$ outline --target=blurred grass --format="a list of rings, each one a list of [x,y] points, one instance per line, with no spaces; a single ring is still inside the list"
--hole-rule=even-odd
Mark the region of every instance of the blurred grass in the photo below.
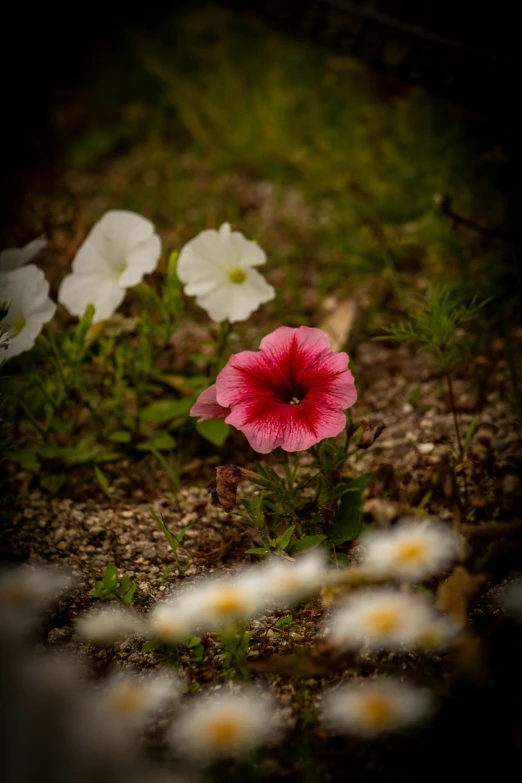
[[[310,309],[328,293],[347,295],[354,283],[370,275],[381,274],[387,267],[432,279],[474,281],[475,288],[491,288],[490,266],[496,247],[479,233],[457,230],[435,203],[436,195],[451,195],[453,210],[483,225],[502,229],[507,207],[502,188],[508,161],[491,140],[483,137],[475,121],[445,101],[382,79],[356,62],[277,35],[255,18],[208,5],[184,16],[172,13],[146,29],[128,29],[122,48],[104,56],[81,91],[81,106],[70,109],[90,118],[68,149],[65,182],[81,200],[91,221],[107,208],[129,208],[151,216],[174,249],[201,229],[229,221],[250,236],[256,236],[268,253],[267,276],[276,286],[285,283],[286,292],[274,306],[289,322],[303,318]],[[59,121],[67,124],[67,109]]]

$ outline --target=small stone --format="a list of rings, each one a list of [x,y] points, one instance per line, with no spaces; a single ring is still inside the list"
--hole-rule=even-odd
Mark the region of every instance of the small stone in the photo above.
[[[429,443],[422,443],[417,445],[417,450],[422,454],[428,454],[432,452],[435,447],[436,446],[432,443],[427,442]]]

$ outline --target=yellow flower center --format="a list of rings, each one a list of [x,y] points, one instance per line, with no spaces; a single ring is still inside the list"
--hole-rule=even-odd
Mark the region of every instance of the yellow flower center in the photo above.
[[[111,705],[113,713],[117,715],[131,715],[139,711],[143,705],[143,686],[134,684],[126,684],[119,687],[112,696]]]
[[[289,405],[296,405],[300,404],[301,400],[298,397],[294,396],[290,401]]]
[[[367,723],[377,728],[387,728],[393,722],[393,711],[388,701],[381,697],[377,696],[371,696],[364,699],[361,706],[364,717]]]
[[[160,638],[169,641],[178,641],[183,635],[184,628],[183,628],[182,624],[173,617],[169,616],[161,616],[154,619],[153,624],[155,631]]]
[[[210,745],[215,748],[220,749],[224,749],[228,748],[236,742],[240,737],[240,727],[237,720],[231,716],[219,716],[208,724],[207,728]]]
[[[239,595],[236,589],[231,588],[227,588],[220,591],[221,592],[211,599],[211,604],[214,611],[219,615],[223,617],[235,616],[245,611],[245,603]]]
[[[231,283],[240,284],[244,282],[246,278],[246,274],[241,268],[236,268],[229,271],[229,279]]]
[[[373,610],[368,619],[369,626],[372,632],[385,635],[390,634],[397,630],[400,626],[400,618],[395,609],[388,609]]]
[[[426,548],[421,543],[414,541],[406,541],[399,546],[397,550],[397,559],[399,562],[412,564],[423,560],[426,553]]]

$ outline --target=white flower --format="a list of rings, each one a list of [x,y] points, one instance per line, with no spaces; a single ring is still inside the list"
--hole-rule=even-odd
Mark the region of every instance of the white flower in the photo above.
[[[210,697],[200,696],[188,707],[174,724],[171,731],[171,741],[184,754],[202,761],[211,761],[217,758],[241,756],[273,736],[274,714],[273,701],[252,688],[248,688],[239,693],[218,694]]]
[[[187,640],[192,636],[196,629],[198,624],[199,618],[191,614],[189,605],[187,612],[186,602],[179,599],[175,601],[170,600],[159,603],[153,609],[149,615],[147,627],[147,635],[154,639],[169,644],[178,644]]]
[[[72,578],[67,572],[43,566],[31,566],[6,569],[0,573],[0,626],[5,629],[6,625],[15,631],[25,631],[33,624],[39,613],[45,609],[64,592],[70,589],[73,583]]]
[[[276,603],[285,606],[290,606],[300,602],[316,592],[324,582],[326,572],[324,552],[320,551],[315,551],[299,557],[295,563],[290,563],[279,557],[275,557],[269,560],[262,570],[264,577],[264,587],[268,597]]]
[[[373,737],[384,732],[397,730],[420,721],[428,716],[431,711],[432,703],[430,695],[425,691],[390,678],[384,681],[365,682],[361,684],[345,685],[329,692],[323,698],[323,716],[326,724],[333,730],[365,737]]]
[[[56,306],[49,297],[49,285],[42,270],[32,264],[0,274],[0,301],[8,303],[8,312],[1,321],[3,329],[8,331],[8,344],[0,354],[0,361],[14,357],[32,348],[45,323],[49,322],[55,314]]]
[[[79,618],[76,626],[79,634],[97,644],[111,644],[122,637],[137,634],[144,631],[144,623],[139,617],[130,611],[112,607],[96,609]]]
[[[180,281],[185,284],[184,291],[187,296],[196,296],[196,303],[205,310],[213,321],[218,323],[228,320],[232,323],[245,320],[262,304],[275,298],[275,290],[254,267],[264,264],[266,260],[266,254],[257,244],[246,239],[242,233],[231,230],[229,223],[224,223],[218,231],[213,229],[204,230],[182,248],[178,259],[177,272]]]
[[[118,673],[110,678],[96,695],[96,701],[106,715],[119,721],[124,725],[139,727],[151,714],[160,710],[179,698],[180,692],[179,680],[170,673],[153,674],[140,678],[126,674]]]
[[[431,577],[446,569],[459,555],[458,539],[452,530],[440,523],[429,520],[424,522],[407,519],[390,530],[372,533],[360,542],[367,546],[363,562],[376,576],[395,578],[405,581],[418,582]]]
[[[330,633],[327,639],[334,644],[349,649],[357,648],[366,643],[371,649],[397,649],[404,645],[412,645],[421,628],[431,621],[433,613],[428,603],[418,595],[401,593],[386,589],[369,589],[355,593],[346,606],[334,613],[328,622]]]
[[[243,622],[249,619],[267,604],[266,594],[260,570],[255,568],[231,578],[211,578],[188,589],[183,590],[170,596],[165,603],[158,605],[151,616],[152,628],[160,629],[163,639],[167,641],[170,635],[173,642],[178,641],[184,629],[208,631],[224,628],[238,622]],[[173,611],[169,619],[169,610],[165,607],[170,607]]]
[[[24,265],[30,261],[47,245],[46,237],[42,236],[33,240],[22,248],[12,248],[4,250],[0,252],[0,273],[11,271]]]
[[[81,317],[90,303],[96,308],[93,323],[109,318],[124,300],[127,288],[137,285],[145,275],[154,271],[161,253],[161,241],[150,221],[131,211],[114,210],[108,212],[94,226],[78,251],[72,264],[73,273],[62,280],[57,299],[74,315]]]

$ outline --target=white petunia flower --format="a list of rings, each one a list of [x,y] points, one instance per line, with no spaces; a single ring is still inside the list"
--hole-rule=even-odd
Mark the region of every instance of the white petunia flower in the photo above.
[[[426,718],[432,710],[432,700],[428,692],[390,678],[384,681],[376,681],[342,686],[325,694],[323,698],[323,717],[326,725],[335,731],[370,738],[385,732],[397,730],[418,722]]]
[[[349,600],[346,606],[334,613],[328,621],[329,633],[328,640],[334,644],[347,649],[356,649],[366,643],[371,649],[397,649],[404,645],[409,646],[414,645],[417,634],[431,621],[434,614],[428,603],[418,595],[401,593],[386,589],[369,589],[355,593]]]
[[[34,258],[47,244],[47,240],[43,235],[33,240],[22,248],[10,248],[0,252],[0,273],[14,270],[26,264]]]
[[[445,570],[459,555],[459,542],[453,531],[443,524],[430,520],[423,522],[408,518],[390,530],[372,533],[363,538],[361,543],[366,546],[363,562],[376,576],[393,578],[413,582],[418,582],[431,577]]]
[[[209,697],[199,696],[171,727],[170,740],[183,754],[203,762],[221,758],[241,756],[272,737],[274,732],[274,705],[270,698],[263,695],[253,688],[247,688],[239,693],[220,694]]]
[[[134,727],[139,727],[148,719],[150,715],[159,711],[179,698],[180,692],[179,680],[169,672],[149,675],[141,678],[121,673],[114,674],[102,687],[95,697],[96,701],[106,716],[117,720],[125,726]]]
[[[76,625],[77,630],[80,635],[96,644],[112,644],[120,638],[144,632],[144,624],[140,617],[129,610],[111,607],[107,608],[95,609],[79,618]]]
[[[196,296],[196,303],[205,310],[213,321],[219,323],[227,320],[232,323],[245,320],[261,305],[275,298],[275,290],[254,267],[264,264],[266,260],[265,252],[255,243],[246,239],[242,233],[231,230],[229,223],[224,223],[218,231],[213,229],[204,230],[182,248],[177,265],[177,274],[184,287],[185,295]]]
[[[95,307],[93,323],[108,319],[123,302],[127,289],[140,283],[144,275],[155,271],[161,252],[161,241],[149,220],[133,212],[120,210],[108,211],[94,226],[78,251],[72,264],[73,273],[62,280],[57,300],[66,307],[71,314],[81,317],[90,303]]]
[[[0,354],[0,361],[4,361],[20,354],[32,348],[45,323],[49,322],[55,314],[56,306],[49,297],[49,284],[42,270],[32,264],[0,274],[0,300],[8,304],[8,310],[1,323],[4,333],[7,329],[8,342]]]
[[[275,603],[285,607],[293,605],[307,598],[317,591],[324,582],[326,571],[324,551],[315,551],[299,557],[295,563],[290,563],[279,557],[271,558],[260,571],[264,576],[264,585],[268,598]]]

